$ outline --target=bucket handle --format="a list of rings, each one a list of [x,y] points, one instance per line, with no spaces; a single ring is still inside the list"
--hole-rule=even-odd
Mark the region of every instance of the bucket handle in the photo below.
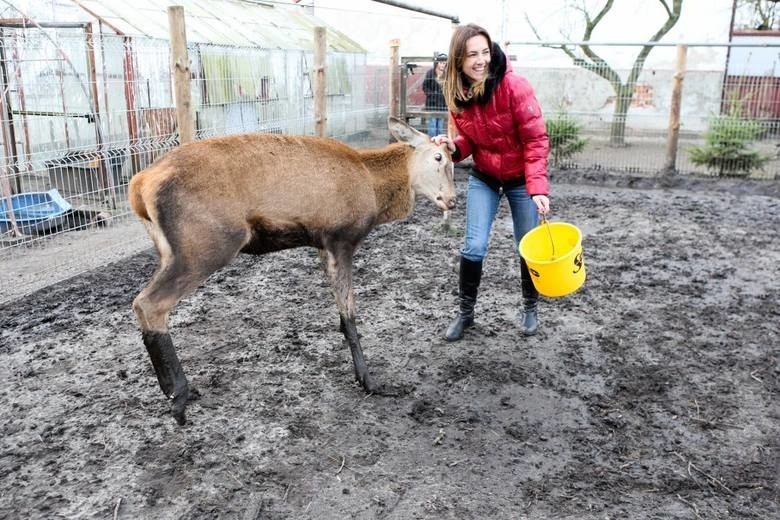
[[[541,214],[542,224],[543,225],[545,225],[550,239],[552,250],[552,260],[556,259],[555,258],[555,249],[553,237],[550,229],[549,222],[547,218],[546,214]]]

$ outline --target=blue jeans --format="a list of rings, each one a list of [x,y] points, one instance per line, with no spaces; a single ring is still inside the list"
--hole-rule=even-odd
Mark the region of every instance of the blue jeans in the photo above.
[[[433,117],[428,119],[428,125],[427,127],[429,136],[432,137],[443,134],[447,134],[446,129],[444,126],[444,118],[437,118]]]
[[[487,184],[473,176],[469,176],[467,197],[465,242],[461,251],[461,255],[468,260],[476,262],[484,259],[487,253],[490,234],[493,222],[497,213],[502,194],[506,195],[512,216],[515,247],[515,252],[519,254],[517,247],[524,234],[538,225],[539,219],[536,206],[523,185],[512,188],[500,193],[493,190]]]

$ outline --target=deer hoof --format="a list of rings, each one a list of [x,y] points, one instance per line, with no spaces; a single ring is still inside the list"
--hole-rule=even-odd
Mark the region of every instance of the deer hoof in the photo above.
[[[410,394],[412,388],[411,385],[398,385],[378,384],[370,377],[366,377],[359,380],[367,394],[372,395],[376,395],[386,397],[397,397]]]
[[[360,384],[363,388],[367,394],[372,394],[377,393],[378,386],[372,377],[367,372],[363,374],[356,373],[356,379]]]
[[[185,387],[183,394],[176,395],[172,395],[171,398],[172,404],[171,409],[171,413],[176,420],[179,425],[182,426],[187,423],[186,422],[185,410],[188,399],[188,393]]]

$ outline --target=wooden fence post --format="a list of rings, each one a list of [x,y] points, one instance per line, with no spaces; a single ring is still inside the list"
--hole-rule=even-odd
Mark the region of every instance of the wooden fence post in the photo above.
[[[180,145],[194,140],[194,123],[192,113],[192,108],[190,84],[190,72],[185,25],[184,10],[182,6],[169,6],[168,11],[171,52],[171,66],[174,82],[174,96]]]
[[[135,81],[135,73],[133,65],[132,38],[124,36],[123,39],[123,59],[122,57],[124,80],[124,89],[126,108],[128,131],[130,141],[134,146],[139,142],[139,129],[136,109],[134,85]],[[131,165],[131,174],[134,175],[141,169],[139,153],[130,153]]]
[[[398,117],[399,110],[400,68],[399,70],[400,58],[399,54],[400,40],[398,39],[392,39],[390,42],[391,58],[390,56],[389,87],[389,116]]]
[[[5,171],[0,172],[0,177],[7,200],[7,207],[10,214],[15,235],[19,235],[15,222],[11,200],[12,194],[23,192],[17,164],[18,151],[17,150],[12,108],[10,96],[10,78],[7,71],[7,64],[5,47],[6,43],[5,34],[0,27],[0,90],[0,118],[2,118],[2,137],[4,153]],[[14,186],[12,189],[9,178],[14,180]]]
[[[681,100],[683,85],[683,81],[686,68],[687,52],[687,45],[677,45],[677,52],[676,69],[673,79],[673,88],[670,109],[670,116],[667,137],[666,158],[664,166],[664,172],[671,173],[676,171],[676,158],[678,150],[680,125],[681,105]]]
[[[327,133],[326,123],[327,119],[326,93],[326,64],[327,48],[326,31],[325,27],[315,27],[314,32],[314,106],[315,128],[315,135],[322,137],[326,137]]]
[[[13,114],[10,102],[10,90],[6,71],[5,48],[5,40],[3,32],[0,27],[0,90],[0,118],[2,118],[2,137],[4,153],[3,152],[4,163],[0,172],[0,183],[8,214],[11,224],[12,236],[17,237],[21,236],[16,220],[12,200],[13,194],[23,192],[16,164],[17,154],[13,124]],[[8,180],[13,178],[15,182],[15,192]]]
[[[93,121],[95,128],[98,168],[98,184],[101,190],[101,194],[105,193],[107,196],[105,200],[109,203],[112,209],[116,208],[113,173],[107,158],[108,154],[104,147],[104,142],[102,130],[102,121],[99,104],[99,99],[92,23],[87,23],[84,28],[85,34],[85,40],[88,82]]]

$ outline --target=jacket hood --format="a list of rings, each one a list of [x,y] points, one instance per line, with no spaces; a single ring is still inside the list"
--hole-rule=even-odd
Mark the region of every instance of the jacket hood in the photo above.
[[[478,99],[473,98],[467,101],[456,100],[456,105],[460,108],[464,108],[476,104],[486,104],[491,98],[494,91],[506,74],[508,70],[511,71],[511,67],[508,63],[506,56],[500,47],[496,42],[492,42],[491,53],[491,60],[489,66],[489,75],[486,81],[484,95]],[[464,76],[464,84],[470,85],[470,80]]]

